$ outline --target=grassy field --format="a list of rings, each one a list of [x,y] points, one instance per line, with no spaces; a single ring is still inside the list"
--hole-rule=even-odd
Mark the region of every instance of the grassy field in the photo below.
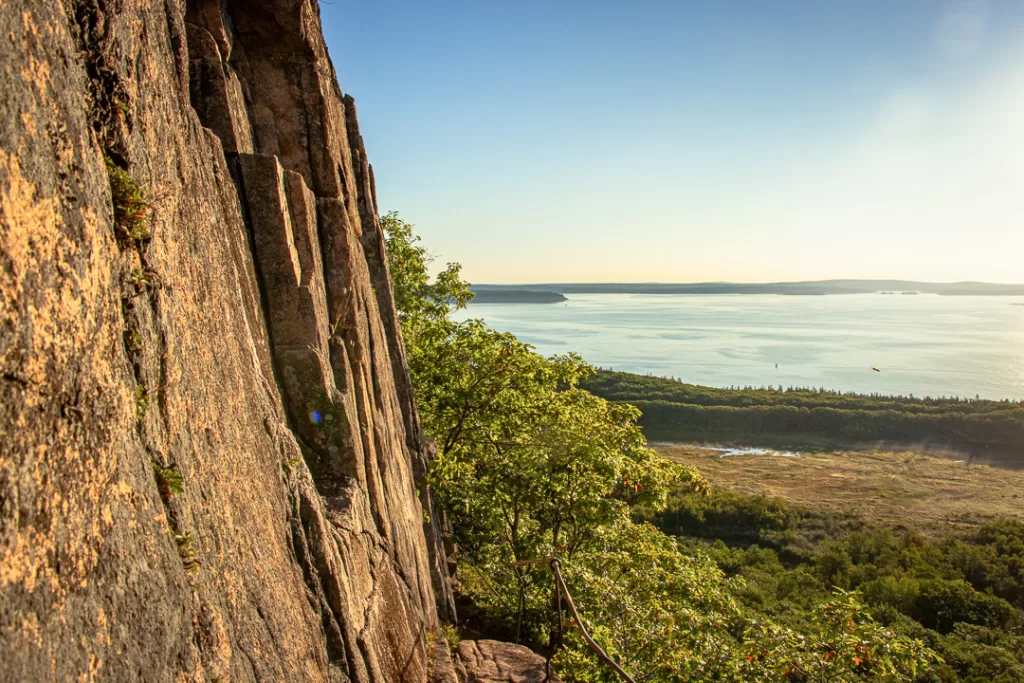
[[[720,452],[706,447],[655,443],[653,447],[664,457],[696,466],[711,483],[740,493],[768,495],[823,512],[860,517],[871,523],[912,530],[933,537],[949,534],[962,535],[976,530],[980,525],[999,517],[1024,518],[1024,472],[966,463],[909,451],[845,450],[800,453],[798,457],[763,455],[742,455],[722,457]]]

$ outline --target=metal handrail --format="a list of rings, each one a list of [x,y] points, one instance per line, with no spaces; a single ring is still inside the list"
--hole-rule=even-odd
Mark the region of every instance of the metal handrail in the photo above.
[[[577,628],[586,643],[604,663],[614,670],[626,683],[635,683],[634,679],[627,673],[595,642],[587,630],[578,612],[572,597],[568,590],[560,570],[561,562],[556,558],[546,558],[548,559],[525,560],[511,563],[516,566],[547,564],[552,571],[556,584],[556,594],[559,599],[558,613],[561,633],[561,611],[560,598],[564,597]]]

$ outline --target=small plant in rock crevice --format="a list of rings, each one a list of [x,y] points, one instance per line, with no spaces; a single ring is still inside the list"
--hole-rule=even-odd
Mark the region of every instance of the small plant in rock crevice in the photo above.
[[[129,350],[137,352],[141,350],[143,346],[143,340],[141,334],[136,330],[126,330],[125,334],[126,344]]]
[[[140,291],[158,285],[158,278],[156,273],[150,269],[140,268],[136,267],[131,270],[128,277],[129,282]]]
[[[446,623],[442,623],[441,628],[441,633],[446,641],[450,650],[454,652],[461,641],[462,636],[457,626]]]
[[[122,99],[115,96],[112,102],[112,107],[114,114],[126,122],[130,120],[130,110],[127,104]]]
[[[198,557],[198,554],[193,544],[193,538],[191,532],[175,532],[174,536],[177,547],[185,569],[191,573],[197,571],[201,563]]]
[[[172,464],[166,467],[155,461],[152,464],[160,495],[166,504],[174,494],[179,494],[183,492],[183,478],[176,466]]]
[[[154,208],[153,199],[138,184],[125,169],[121,168],[110,156],[106,154],[105,162],[111,194],[114,217],[114,224],[118,239],[131,245],[151,238],[151,221]]]
[[[143,385],[137,383],[135,390],[136,418],[140,422],[144,419],[150,408],[150,400],[148,392]]]

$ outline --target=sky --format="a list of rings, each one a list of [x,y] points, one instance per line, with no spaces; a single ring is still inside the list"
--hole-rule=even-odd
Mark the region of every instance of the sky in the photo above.
[[[758,0],[434,2],[322,0],[321,14],[328,45],[343,91],[356,97],[360,126],[375,173],[380,212],[395,210],[415,227],[439,264],[459,262],[467,279],[477,283],[602,282],[791,281],[836,278],[896,278],[939,281],[1024,282],[1024,0],[849,0]]]

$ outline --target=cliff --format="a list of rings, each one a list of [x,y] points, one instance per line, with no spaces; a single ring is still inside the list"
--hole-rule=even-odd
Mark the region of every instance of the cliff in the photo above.
[[[454,617],[431,492],[418,483],[431,455],[415,412],[378,221],[374,185],[351,99],[341,93],[322,38],[317,5],[306,0],[218,1],[27,0],[0,4],[3,67],[0,127],[0,650],[5,680],[424,681],[438,617]]]

